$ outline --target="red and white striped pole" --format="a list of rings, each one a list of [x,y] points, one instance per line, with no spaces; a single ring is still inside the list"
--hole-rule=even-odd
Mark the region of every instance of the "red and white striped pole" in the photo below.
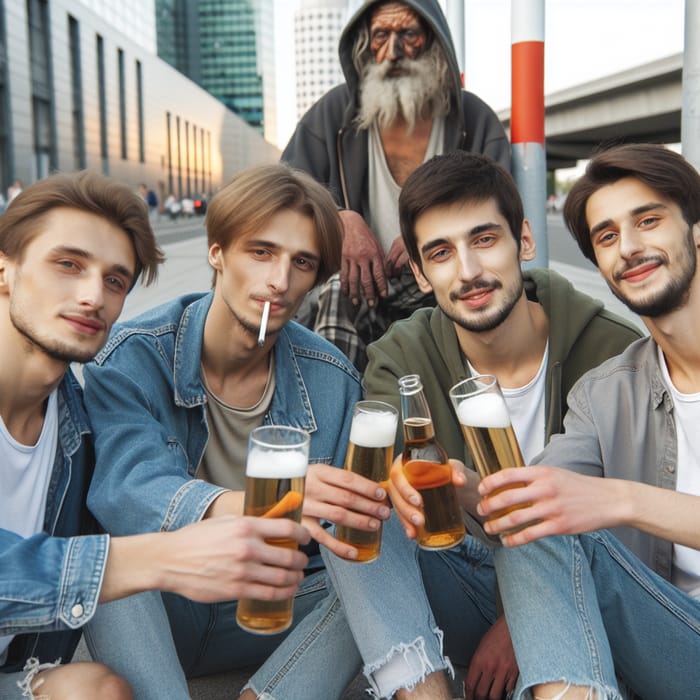
[[[546,158],[544,144],[544,42],[545,0],[511,0],[512,71],[511,127],[512,159],[512,172],[523,200],[526,218],[530,221],[537,248],[536,259],[527,265],[534,267],[548,267],[548,251],[546,221]]]

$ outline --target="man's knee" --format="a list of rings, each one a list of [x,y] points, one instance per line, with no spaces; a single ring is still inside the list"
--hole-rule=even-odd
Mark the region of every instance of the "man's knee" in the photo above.
[[[32,693],[35,698],[46,698],[50,700],[93,700],[98,697],[102,700],[134,700],[133,692],[128,682],[103,664],[92,662],[79,662],[57,667],[38,673],[31,684]]]

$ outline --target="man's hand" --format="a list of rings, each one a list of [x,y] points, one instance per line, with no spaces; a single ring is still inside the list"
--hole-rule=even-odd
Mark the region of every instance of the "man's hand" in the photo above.
[[[499,700],[507,693],[513,690],[518,677],[519,673],[511,640],[504,616],[501,616],[482,639],[471,660],[464,684],[466,700]]]
[[[241,516],[221,516],[200,521],[175,531],[125,537],[112,538],[100,600],[104,602],[149,589],[175,592],[196,601],[209,603],[244,598],[267,600],[282,600],[292,597],[303,577],[303,570],[309,560],[296,546],[310,542],[309,532],[303,527],[287,518],[272,519]],[[270,545],[271,540],[289,541],[294,547]]]
[[[338,556],[347,559],[356,559],[358,555],[357,549],[334,538],[318,521],[327,520],[333,523],[369,531],[377,530],[381,522],[389,518],[390,510],[386,503],[386,490],[375,482],[348,470],[322,464],[310,464],[307,472],[303,510],[303,523],[316,540]]]
[[[617,480],[582,475],[565,469],[546,466],[529,466],[531,467],[505,469],[482,480],[478,490],[482,497],[477,509],[479,514],[489,519],[484,528],[487,533],[501,536],[503,544],[509,546],[521,545],[546,536],[583,533],[615,526],[622,523],[617,514],[622,500],[617,494]],[[517,533],[506,535],[501,534],[518,527],[524,528]],[[503,511],[513,507],[517,508],[506,515],[499,515]]]
[[[369,306],[375,306],[377,294],[382,297],[387,295],[387,283],[384,268],[384,255],[380,243],[369,228],[360,214],[351,210],[344,210],[339,212],[344,228],[340,277],[342,293],[350,298],[354,305],[359,304],[361,294],[366,298]]]
[[[409,258],[402,236],[398,236],[393,242],[391,247],[386,256],[384,269],[387,276],[390,278],[399,276],[403,267],[408,264]]]
[[[424,516],[422,508],[422,499],[419,492],[409,484],[402,467],[402,458],[400,454],[394,461],[390,470],[390,478],[388,483],[390,500],[409,538],[414,540],[418,534],[418,527],[424,524]],[[452,468],[452,481],[459,492],[467,483],[463,464],[458,460],[451,459],[450,464]]]

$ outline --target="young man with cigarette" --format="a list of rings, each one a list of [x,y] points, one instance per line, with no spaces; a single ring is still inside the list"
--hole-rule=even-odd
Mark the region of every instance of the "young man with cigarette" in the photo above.
[[[651,698],[696,698],[700,687],[700,389],[700,197],[700,174],[678,154],[659,145],[627,144],[595,155],[568,195],[563,217],[582,251],[596,266],[614,294],[641,317],[651,336],[631,344],[623,353],[583,376],[570,393],[564,434],[555,437],[531,463],[542,466],[504,470],[481,481],[479,513],[488,519],[486,531],[503,539],[495,557],[499,583],[521,673],[515,697],[578,699],[638,697]],[[519,509],[502,515],[512,505]],[[503,534],[517,526],[516,534]]]
[[[131,700],[134,695],[126,682],[100,663],[69,663],[85,626],[90,625],[98,605],[149,589],[169,590],[202,601],[225,600],[237,595],[258,595],[284,600],[297,589],[306,557],[290,550],[282,554],[264,538],[289,536],[302,543],[309,540],[303,527],[285,520],[265,521],[255,518],[224,518],[165,533],[159,532],[115,538],[99,531],[84,502],[94,466],[93,441],[79,386],[69,366],[71,362],[88,362],[103,345],[129,291],[141,276],[146,284],[154,279],[163,256],[155,240],[144,201],[127,186],[94,173],[84,172],[72,175],[53,175],[29,186],[15,198],[0,218],[0,497],[0,699],[35,698],[58,700]],[[128,644],[135,658],[147,657],[151,649],[134,629]]]
[[[210,264],[216,273],[212,292],[184,296],[117,326],[105,348],[85,371],[85,398],[95,428],[98,464],[89,494],[89,506],[106,529],[123,534],[176,528],[188,523],[242,512],[247,441],[250,430],[263,424],[290,425],[310,432],[310,463],[306,479],[303,522],[317,542],[342,558],[356,559],[358,551],[334,538],[323,522],[375,530],[389,515],[385,490],[372,481],[342,469],[354,404],[362,397],[359,377],[349,361],[331,344],[291,320],[307,292],[339,268],[341,253],[341,223],[330,194],[310,176],[279,163],[242,172],[212,199],[206,217]],[[198,605],[177,596],[140,596],[160,668],[155,689],[151,662],[131,659],[119,603],[104,607],[98,629],[91,631],[90,644],[96,656],[129,678],[140,700],[188,698],[185,678],[265,662],[252,678],[242,697],[333,700],[340,697],[363,663],[335,591],[328,585],[320,556],[311,549],[309,568],[296,596],[293,627],[288,636],[253,636],[236,627],[236,601],[218,605]],[[431,667],[441,676],[446,665],[426,600],[415,603],[425,615],[415,625],[425,637],[425,659],[404,684],[414,687]],[[381,659],[404,640],[397,637],[381,648]],[[408,697],[398,676],[396,697]],[[348,614],[369,615],[362,606]],[[445,697],[437,693],[410,697]],[[358,640],[372,646],[375,639]]]

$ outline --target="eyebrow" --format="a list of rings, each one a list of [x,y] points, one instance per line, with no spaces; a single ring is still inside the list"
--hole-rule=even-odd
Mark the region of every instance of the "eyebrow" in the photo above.
[[[92,253],[84,249],[68,246],[55,246],[49,253],[53,255],[68,255],[81,258],[87,260],[95,260],[96,256]],[[118,263],[111,266],[110,271],[125,277],[129,283],[134,281],[134,273],[126,267]]]
[[[635,217],[647,212],[662,209],[669,209],[665,204],[658,202],[650,202],[634,208],[629,213],[630,217]],[[614,223],[613,219],[608,218],[598,223],[590,228],[590,235],[591,237]]]
[[[493,230],[503,231],[503,226],[494,222],[487,222],[478,225],[465,232],[468,237],[472,238],[481,234],[487,231],[495,231]],[[439,238],[428,242],[421,247],[421,254],[425,255],[433,249],[450,242],[447,238]]]

